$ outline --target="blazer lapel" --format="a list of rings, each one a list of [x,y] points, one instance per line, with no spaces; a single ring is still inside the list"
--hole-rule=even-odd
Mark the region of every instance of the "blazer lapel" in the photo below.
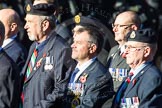
[[[150,64],[148,65],[139,72],[131,81],[128,85],[128,86],[125,92],[125,96],[129,93],[134,86],[135,85],[133,81],[136,80],[137,83],[139,79],[140,81],[140,77],[151,67],[149,66],[153,64]]]
[[[25,82],[25,83],[31,79],[32,77],[37,71],[40,67],[43,67],[41,66],[37,67],[36,64],[41,58],[35,63],[35,65],[32,70],[32,71],[29,76]],[[45,60],[46,59],[42,57],[41,65],[42,64],[44,64]]]
[[[94,71],[93,70],[96,65],[96,60],[91,64],[89,64],[91,65],[87,67],[78,78],[76,81],[78,83],[82,83],[80,80],[81,76],[92,74],[90,73]],[[87,77],[88,79],[88,76]]]
[[[121,63],[122,63],[123,60],[124,62],[124,58],[120,57],[118,59],[117,66]],[[121,56],[120,54],[119,56]]]
[[[111,65],[109,66],[114,67],[115,67],[119,65],[124,59],[120,56],[120,49],[116,49],[116,52],[113,53],[111,58],[113,59],[110,61],[113,61]]]
[[[36,43],[35,42],[32,46],[30,51],[29,52],[28,57],[24,66],[26,68],[23,68],[22,73],[24,76],[25,77],[26,76],[26,72],[28,67],[28,63],[29,63],[32,55],[35,47],[36,47]],[[30,76],[29,74],[29,77],[26,79],[25,83],[29,80]],[[32,72],[33,72],[34,69],[32,69]],[[33,66],[33,68],[34,68],[34,67]],[[31,73],[31,74],[32,74],[32,73]]]
[[[24,66],[26,68],[23,68],[22,73],[24,76],[26,73],[26,69],[27,71],[28,64],[30,60],[30,59],[35,47],[36,47],[36,43],[34,44],[33,42],[33,45],[32,45],[30,50],[28,54],[28,56],[26,62]]]
[[[90,72],[87,68],[86,70],[83,71],[81,75],[80,75],[76,81],[78,83],[82,83],[80,78],[82,77],[86,77],[86,79],[87,79]]]
[[[11,42],[6,45],[3,49],[7,49],[12,46],[14,45],[12,44],[16,43],[14,41],[16,40],[12,40]]]
[[[143,75],[144,71],[140,71],[142,72],[138,73],[136,77],[132,79],[130,83],[129,83],[127,88],[125,92],[125,96],[129,93],[134,86],[133,81],[135,78],[137,83],[138,79],[139,80],[142,75]]]

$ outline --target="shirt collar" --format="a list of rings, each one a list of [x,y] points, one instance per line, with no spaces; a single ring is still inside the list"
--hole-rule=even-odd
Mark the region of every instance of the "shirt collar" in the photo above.
[[[125,50],[125,45],[121,45],[123,46],[119,46],[120,52],[120,56]]]
[[[149,62],[144,62],[146,63],[142,64],[138,67],[134,69],[130,69],[132,70],[129,72],[133,72],[133,75],[131,79],[132,79],[145,67],[151,63]]]
[[[84,70],[97,58],[95,57],[91,59],[84,63],[80,66],[77,64],[76,68],[79,68],[79,70]]]
[[[17,36],[18,35],[15,35],[10,38],[4,40],[2,45],[2,49],[3,48],[14,40]]]
[[[42,50],[48,41],[48,39],[47,39],[41,43],[36,43],[36,48],[38,51]]]
[[[78,65],[75,67],[79,69],[79,72],[77,73],[75,78],[74,81],[75,82],[79,77],[85,70],[85,69],[93,63],[96,59],[96,57],[95,57],[91,59],[86,62],[80,66]]]

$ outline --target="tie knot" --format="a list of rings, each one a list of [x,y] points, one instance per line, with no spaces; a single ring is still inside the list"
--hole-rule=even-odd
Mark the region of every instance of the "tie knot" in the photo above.
[[[36,47],[34,50],[34,55],[37,56],[38,54],[38,49]]]
[[[132,76],[134,75],[133,72],[129,72],[129,76],[126,78],[126,82],[129,83],[130,83]]]
[[[79,68],[74,68],[76,69],[72,72],[74,73],[78,73],[79,72]]]
[[[75,68],[75,69],[72,73],[70,80],[70,83],[74,82],[75,77],[78,72],[79,72],[79,68]]]

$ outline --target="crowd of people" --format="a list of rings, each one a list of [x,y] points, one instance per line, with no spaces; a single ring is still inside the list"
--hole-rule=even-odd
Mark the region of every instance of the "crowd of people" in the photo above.
[[[71,11],[71,15],[77,15],[64,22],[59,19],[58,10],[57,9],[58,2],[51,0],[27,0],[24,4],[23,8],[25,13],[24,18],[15,10],[11,8],[0,9],[0,89],[0,108],[153,108],[162,108],[162,73],[159,66],[155,62],[159,46],[159,33],[155,28],[145,24],[138,12],[132,10],[121,8],[122,12],[114,13],[116,15],[110,18],[111,14],[102,14],[111,22],[111,26],[103,23],[99,17],[95,17],[95,13],[100,12],[97,10],[84,17],[84,14],[80,12],[78,14],[79,9],[75,8],[76,4],[73,0],[69,0]],[[29,48],[27,48],[25,43],[20,38],[22,27],[21,19],[26,20],[23,26],[23,30],[27,33],[22,35],[29,40],[23,40],[28,42]],[[70,22],[70,24],[72,19],[72,25],[68,27],[64,25]],[[82,6],[82,10],[89,9],[89,7]],[[106,39],[108,39],[110,43],[106,45]],[[98,7],[94,9],[94,6],[92,10],[98,9]],[[70,16],[65,16],[69,18]]]

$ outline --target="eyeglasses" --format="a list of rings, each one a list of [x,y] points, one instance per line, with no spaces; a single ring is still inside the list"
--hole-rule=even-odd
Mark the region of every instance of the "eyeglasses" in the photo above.
[[[73,43],[77,44],[81,44],[85,42],[87,42],[91,44],[95,43],[94,44],[96,43],[92,41],[88,41],[84,40],[86,41],[73,41]]]
[[[147,47],[145,46],[140,46],[138,47],[125,45],[126,50],[127,50],[132,52],[142,50],[140,49]]]
[[[112,24],[112,28],[117,28],[115,27],[120,28],[118,27],[122,28],[120,27],[127,27],[125,29],[132,26],[133,24],[122,25],[118,24]]]

